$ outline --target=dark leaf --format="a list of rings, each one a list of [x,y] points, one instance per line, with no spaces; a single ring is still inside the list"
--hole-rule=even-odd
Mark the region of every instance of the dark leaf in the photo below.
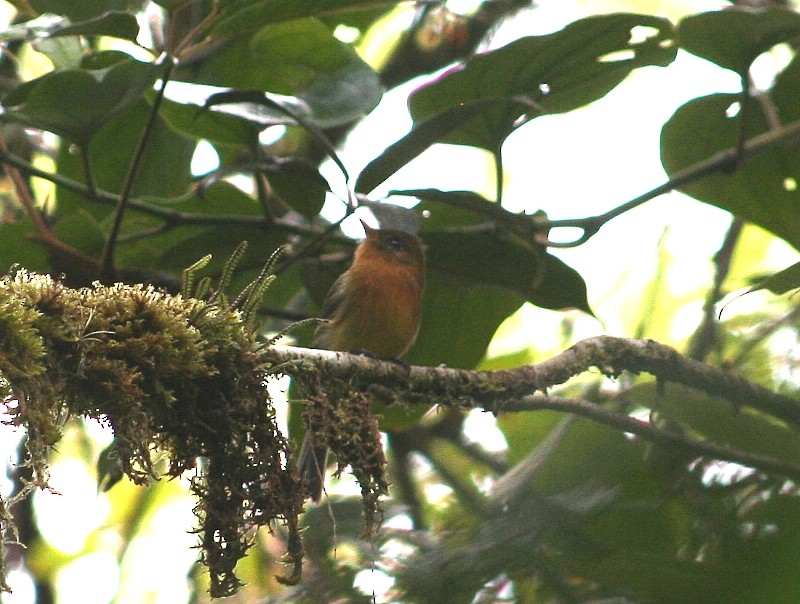
[[[29,0],[30,5],[40,14],[48,13],[67,16],[73,24],[100,18],[111,11],[129,12],[133,13],[143,5],[143,0],[82,0],[78,1],[60,0]]]
[[[444,137],[443,142],[476,146],[497,154],[503,141],[519,125],[539,115],[567,112],[587,104],[602,97],[614,88],[634,69],[649,65],[666,66],[674,60],[676,49],[673,43],[673,28],[669,21],[651,16],[628,14],[612,14],[580,20],[553,34],[519,39],[497,50],[475,57],[464,67],[449,72],[433,83],[417,91],[410,99],[410,109],[415,122],[423,121],[451,107],[487,98],[526,98],[529,104],[524,111],[518,103],[502,103],[486,108],[482,115]],[[641,42],[633,36],[641,32],[646,38]]]
[[[746,293],[766,289],[776,294],[782,294],[795,289],[800,288],[800,261],[778,272],[761,281],[749,289]]]
[[[244,34],[266,25],[307,17],[330,15],[342,12],[351,12],[360,8],[373,8],[378,4],[384,4],[388,10],[398,2],[385,0],[377,2],[366,0],[317,0],[313,2],[299,2],[295,0],[234,0],[221,3],[224,10],[211,32],[215,38],[227,38]]]
[[[247,120],[219,112],[208,111],[197,105],[178,103],[165,98],[161,104],[160,114],[169,125],[177,131],[199,139],[205,139],[213,143],[224,145],[250,146],[257,138],[259,128]]]
[[[299,158],[287,158],[278,162],[267,170],[266,174],[270,184],[276,193],[291,207],[310,220],[320,212],[324,203],[327,193],[330,189],[327,181],[312,164]]]
[[[356,191],[367,194],[432,145],[445,139],[448,134],[469,123],[472,119],[485,113],[490,108],[505,106],[510,110],[531,109],[531,103],[524,98],[490,98],[483,98],[449,107],[414,125],[410,133],[390,146],[364,168],[356,183]]]
[[[263,27],[251,35],[233,41],[204,63],[198,71],[184,74],[185,79],[197,83],[246,91],[268,91],[273,95],[293,96],[309,109],[308,121],[327,128],[354,120],[372,110],[381,99],[383,90],[377,74],[356,53],[353,48],[337,39],[324,24],[312,17]],[[279,98],[272,96],[271,100],[278,102]]]
[[[578,273],[556,258],[548,254],[542,249],[534,249],[512,239],[481,232],[454,232],[433,231],[424,233],[429,267],[438,272],[453,276],[467,284],[480,284],[503,288],[543,308],[561,310],[571,308],[576,308],[592,314],[587,301],[585,283]]]
[[[160,66],[127,59],[101,69],[77,69],[51,73],[20,86],[5,99],[3,117],[8,120],[20,122],[28,126],[53,132],[81,145],[86,145],[100,129],[149,90],[162,70]]]
[[[800,181],[800,153],[793,147],[778,147],[743,160],[729,173],[722,173],[693,181],[680,189],[698,199],[729,211],[735,215],[767,229],[795,246],[800,248],[800,213],[798,209],[800,194],[797,185]],[[661,140],[661,158],[669,176],[722,150],[735,147],[739,136],[740,95],[728,94],[716,94],[692,100],[680,107],[663,128]],[[751,98],[745,118],[744,137],[749,138],[768,131],[768,124],[759,103]],[[782,114],[784,102],[776,109]]]
[[[774,8],[766,11],[723,10],[692,15],[685,18],[678,24],[678,38],[681,48],[741,75],[746,75],[752,63],[757,57],[777,44],[789,41],[800,35],[800,15],[792,11]]]

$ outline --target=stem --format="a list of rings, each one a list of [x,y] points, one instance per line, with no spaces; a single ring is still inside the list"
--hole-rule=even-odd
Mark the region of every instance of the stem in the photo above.
[[[560,243],[548,241],[547,245],[551,247],[575,247],[584,243],[600,230],[602,226],[614,218],[645,203],[650,200],[708,176],[716,172],[728,170],[734,165],[746,158],[782,146],[788,146],[794,144],[800,136],[800,121],[795,121],[783,127],[763,133],[745,141],[740,150],[736,147],[724,149],[695,164],[678,171],[665,183],[603,214],[592,217],[549,221],[542,222],[540,226],[542,230],[563,227],[581,228],[584,232],[580,238],[571,242]]]
[[[116,207],[111,229],[106,240],[100,263],[100,280],[105,281],[110,281],[114,279],[114,255],[123,217],[128,206],[136,176],[140,167],[146,146],[155,124],[166,87],[175,64],[171,57],[165,57],[166,66],[160,86],[156,93],[148,120],[136,146]]]
[[[80,155],[82,162],[84,174],[84,179],[88,190],[91,196],[96,198],[97,194],[97,187],[93,169],[91,164],[91,160],[89,150],[89,144],[79,146]]]

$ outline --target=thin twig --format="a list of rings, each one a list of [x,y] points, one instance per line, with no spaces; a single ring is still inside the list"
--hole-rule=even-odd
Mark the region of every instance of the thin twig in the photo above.
[[[504,407],[504,411],[527,411],[550,410],[572,413],[640,437],[650,442],[672,445],[695,455],[737,463],[769,473],[775,473],[796,481],[800,479],[800,465],[794,464],[769,456],[737,449],[733,447],[695,439],[674,431],[659,428],[650,423],[602,407],[587,400],[573,399],[558,396],[532,395],[509,403]]]
[[[274,223],[268,225],[262,216],[242,215],[217,215],[183,212],[167,207],[131,198],[127,203],[128,207],[147,215],[162,219],[172,228],[179,226],[227,226],[260,228],[265,229],[274,227],[289,233],[305,236],[315,236],[320,234],[318,228],[276,219]],[[108,205],[117,205],[121,199],[120,195],[98,189],[94,198],[86,185],[58,174],[45,171],[0,147],[0,163],[14,167],[31,176],[40,178],[54,183],[65,189],[90,199]]]
[[[115,250],[124,215],[130,200],[134,182],[143,158],[144,152],[155,124],[163,97],[175,63],[170,56],[164,58],[165,68],[160,85],[156,93],[148,119],[139,139],[126,175],[115,211],[111,228],[106,239],[100,263],[100,278],[104,280],[112,280],[114,276],[114,262]]]
[[[88,143],[87,145],[81,145],[79,149],[84,173],[84,179],[87,187],[92,197],[96,197],[97,193],[97,186],[91,162]]]
[[[614,218],[643,204],[657,197],[718,172],[730,170],[731,166],[752,156],[782,146],[796,145],[800,134],[800,121],[796,121],[783,127],[763,133],[745,141],[740,151],[736,146],[718,152],[699,162],[676,172],[667,182],[603,214],[590,217],[539,222],[542,230],[566,227],[583,229],[583,234],[576,240],[562,243],[549,241],[545,244],[551,247],[575,247],[584,243],[599,231],[601,227]]]
[[[717,316],[716,305],[722,297],[722,286],[729,273],[732,256],[744,226],[744,221],[734,216],[720,248],[714,256],[715,271],[713,284],[706,297],[703,308],[703,319],[691,339],[687,348],[687,357],[701,361],[705,359],[717,342]]]

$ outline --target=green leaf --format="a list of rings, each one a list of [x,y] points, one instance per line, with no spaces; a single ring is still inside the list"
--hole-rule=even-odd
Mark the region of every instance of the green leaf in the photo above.
[[[47,34],[51,37],[56,36],[108,36],[135,41],[140,29],[135,15],[126,12],[110,11],[85,21],[67,25],[51,31]]]
[[[299,2],[295,0],[235,0],[227,3],[223,2],[223,12],[210,33],[216,38],[228,38],[241,35],[270,24],[307,17],[321,16],[352,11],[357,9],[374,8],[377,2],[366,0],[316,0],[312,2]],[[384,1],[383,3],[389,8],[398,2]]]
[[[216,215],[223,215],[256,216],[261,215],[262,211],[255,199],[230,183],[221,181],[203,190],[201,194],[188,200],[177,202],[168,202],[169,207],[181,212],[197,214]]]
[[[78,69],[51,73],[22,85],[12,92],[4,101],[4,119],[19,122],[31,127],[50,131],[81,145],[86,145],[97,132],[150,89],[161,71],[160,66],[128,59],[102,69]]]
[[[160,110],[160,114],[169,125],[178,132],[197,138],[224,145],[250,146],[257,139],[259,128],[247,120],[220,112],[209,111],[197,105],[179,103],[163,98]]]
[[[744,76],[756,58],[777,44],[790,41],[800,35],[800,15],[792,11],[774,8],[770,10],[747,11],[741,10],[724,10],[697,14],[686,17],[679,23],[677,28],[680,47],[694,54]]]
[[[266,169],[267,178],[274,191],[291,207],[310,220],[320,212],[324,204],[327,193],[330,189],[329,184],[314,165],[300,158],[278,159],[275,164]]]
[[[558,309],[577,308],[591,314],[587,299],[585,283],[578,273],[556,258],[548,254],[542,249],[534,249],[510,238],[504,238],[484,232],[464,232],[426,231],[424,235],[427,251],[428,266],[438,272],[453,276],[468,284],[482,284],[503,288],[543,308]]]
[[[441,141],[454,130],[467,124],[476,117],[486,112],[490,107],[495,108],[506,105],[511,109],[531,108],[531,103],[523,98],[494,98],[490,97],[476,100],[446,108],[432,116],[414,125],[411,132],[385,149],[379,156],[371,161],[363,170],[356,183],[355,191],[367,194],[408,163],[434,144]]]
[[[0,41],[22,40],[37,41],[59,37],[94,36],[108,36],[131,40],[135,40],[139,31],[138,24],[134,15],[116,11],[112,11],[83,22],[74,23],[68,18],[60,15],[46,14],[18,25],[11,26],[0,32]]]
[[[410,190],[391,191],[392,195],[408,196],[420,199],[421,203],[416,206],[416,210],[421,214],[426,213],[425,224],[427,229],[432,230],[480,224],[488,219],[492,220],[508,216],[508,212],[499,204],[488,199],[472,191],[444,191],[436,189],[414,189]]]
[[[679,189],[695,198],[729,211],[739,217],[752,222],[781,237],[796,247],[800,247],[800,214],[797,210],[800,194],[797,184],[800,180],[800,153],[793,147],[781,146],[750,157],[739,163],[731,173],[721,173],[691,182]],[[661,158],[666,171],[670,176],[722,150],[735,147],[739,137],[741,116],[729,116],[731,108],[739,107],[741,96],[732,94],[715,94],[690,101],[678,109],[662,129],[661,144]],[[768,122],[757,101],[751,98],[745,118],[744,137],[749,138],[768,131]],[[795,112],[787,103],[788,98],[777,107],[779,114],[783,115],[783,108]],[[799,91],[794,91],[794,98],[798,99]]]
[[[138,197],[148,195],[160,198],[171,198],[185,194],[192,183],[190,164],[196,145],[194,141],[175,133],[159,117],[155,123],[134,183],[133,196]],[[89,146],[89,153],[97,184],[100,189],[114,193],[119,193],[129,169],[131,159],[143,129],[151,113],[151,106],[140,98],[136,103],[123,111],[97,133]],[[101,220],[113,211],[113,205],[87,200],[84,196],[59,188],[57,208],[59,216],[75,211],[86,210]],[[84,172],[80,156],[67,145],[62,145],[57,160],[59,174],[84,183]],[[152,218],[141,227],[152,228]]]
[[[795,289],[800,288],[800,261],[780,271],[761,281],[749,289],[746,293],[766,289],[776,294],[782,294]]]
[[[252,227],[241,227],[234,229],[224,226],[206,228],[193,235],[183,237],[173,246],[164,250],[159,266],[168,270],[181,271],[195,262],[205,254],[212,254],[211,262],[205,268],[203,273],[219,273],[237,245],[243,241],[247,241],[249,246],[241,269],[254,264],[262,268],[264,260],[286,239],[282,233],[274,232],[267,232],[260,228]],[[258,256],[258,260],[252,259]]]
[[[16,223],[0,223],[0,271],[6,272],[15,264],[30,270],[46,272],[51,268],[48,259],[48,255],[45,247],[36,241],[35,233],[31,223],[27,221]]]
[[[67,16],[74,24],[98,18],[111,11],[118,11],[134,13],[144,4],[141,0],[82,0],[78,1],[64,0],[30,0],[30,5],[40,14],[50,13]]]
[[[47,37],[34,41],[32,45],[36,50],[48,57],[53,64],[54,70],[59,71],[70,69],[76,69],[80,67],[82,57],[83,53],[83,49],[80,38],[76,36],[59,36],[57,37]]]
[[[643,382],[629,391],[629,399],[657,411],[659,418],[674,420],[700,434],[710,441],[722,443],[744,451],[766,455],[795,464],[800,455],[800,434],[765,416],[748,409],[736,410],[729,401],[711,397],[698,391],[676,384],[656,384],[652,382]]]
[[[650,65],[666,66],[674,60],[676,49],[672,43],[673,29],[669,21],[651,16],[628,14],[613,14],[579,20],[554,34],[522,38],[494,51],[474,57],[465,67],[451,71],[413,95],[410,100],[410,109],[415,122],[423,121],[459,104],[490,98],[526,98],[536,110],[521,110],[519,104],[504,103],[488,108],[478,117],[444,137],[443,142],[481,147],[496,153],[507,136],[521,124],[540,115],[567,112],[601,98],[615,87],[635,68]],[[649,36],[641,42],[631,37],[639,31]]]
[[[361,59],[351,47],[335,38],[327,27],[318,20],[309,18],[282,23],[262,28],[251,35],[233,41],[204,63],[197,72],[181,72],[186,79],[196,83],[248,91],[258,90],[286,96],[293,96],[310,109],[310,120],[321,127],[330,127],[351,121],[371,111],[381,99],[383,91],[378,75]]]
[[[451,367],[471,369],[475,367],[484,355],[487,347],[499,325],[522,305],[523,300],[512,292],[497,287],[465,282],[450,275],[436,270],[430,270],[423,300],[422,321],[418,338],[414,345],[404,358],[410,364],[435,366],[443,363]]]

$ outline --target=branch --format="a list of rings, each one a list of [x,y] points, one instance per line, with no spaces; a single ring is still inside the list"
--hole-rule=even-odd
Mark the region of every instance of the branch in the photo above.
[[[428,403],[434,397],[439,405],[503,410],[509,402],[567,382],[570,378],[596,367],[605,375],[615,377],[625,371],[650,373],[660,381],[678,383],[730,401],[734,408],[749,407],[771,415],[794,427],[800,427],[800,403],[793,398],[778,393],[718,368],[684,357],[671,347],[649,340],[637,340],[607,336],[600,336],[581,341],[562,353],[538,364],[500,371],[472,371],[440,367],[407,366],[397,362],[376,360],[368,357],[339,352],[291,347],[273,347],[265,352],[267,358],[275,364],[311,360],[328,376],[351,381],[354,385],[366,387],[377,384],[396,393],[398,399],[408,404]]]
[[[567,398],[558,396],[532,395],[506,404],[503,411],[528,411],[551,410],[572,413],[641,437],[647,441],[674,446],[695,455],[733,462],[761,470],[768,473],[775,473],[797,481],[800,477],[800,465],[794,464],[769,456],[745,451],[732,447],[694,439],[677,432],[660,428],[648,422],[623,414],[606,409],[588,400]]]
[[[510,411],[550,409],[579,415],[639,436],[649,441],[677,446],[693,454],[738,463],[800,481],[800,466],[780,459],[688,437],[602,407],[590,401],[538,394],[594,367],[606,375],[615,377],[626,371],[651,373],[660,381],[678,383],[730,401],[734,409],[747,406],[777,418],[796,428],[800,425],[800,405],[795,399],[779,394],[743,378],[683,356],[673,349],[653,341],[600,336],[582,341],[557,356],[535,365],[500,371],[471,371],[439,367],[410,366],[347,353],[289,347],[272,347],[264,351],[265,357],[273,364],[285,363],[301,370],[289,370],[293,374],[302,373],[301,360],[313,360],[315,368],[328,378],[341,379],[352,388],[370,391],[384,399],[388,393],[405,404],[429,404],[433,401],[442,406],[455,406]]]
[[[171,227],[196,225],[252,227],[257,228],[278,228],[288,233],[307,236],[319,235],[319,229],[277,219],[269,224],[263,216],[241,215],[216,215],[185,212],[132,198],[127,203],[128,207],[147,215],[162,219]],[[55,173],[45,171],[0,147],[0,163],[13,167],[31,176],[41,178],[89,199],[108,205],[118,205],[122,196],[99,189],[93,192],[84,184]]]
[[[543,230],[562,227],[580,228],[584,230],[580,238],[570,242],[546,242],[549,247],[575,247],[588,241],[603,226],[612,219],[657,197],[718,172],[729,171],[742,161],[753,156],[779,147],[796,145],[800,136],[800,121],[795,121],[783,127],[766,132],[747,140],[740,146],[724,149],[697,163],[675,172],[667,182],[603,214],[584,218],[547,221],[540,223]]]

